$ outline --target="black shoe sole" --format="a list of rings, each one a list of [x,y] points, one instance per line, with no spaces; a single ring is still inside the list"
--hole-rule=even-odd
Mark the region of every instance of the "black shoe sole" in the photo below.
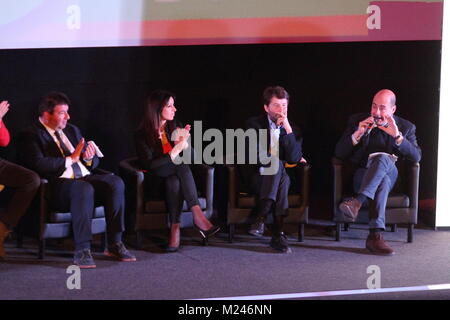
[[[390,253],[386,253],[378,252],[369,248],[366,245],[366,250],[370,253],[374,255],[386,256],[390,256],[395,255],[395,251],[394,251]]]
[[[263,237],[263,233],[261,233],[250,230],[249,232],[248,230],[248,234],[253,235],[251,236],[259,237],[259,238]]]
[[[272,246],[270,246],[272,249],[279,253],[292,253],[292,251],[290,247],[289,247],[285,249],[276,248]]]
[[[135,258],[122,258],[116,255],[109,252],[110,251],[105,251],[104,254],[105,256],[110,257],[118,261],[125,262],[134,262],[138,260],[134,257]]]

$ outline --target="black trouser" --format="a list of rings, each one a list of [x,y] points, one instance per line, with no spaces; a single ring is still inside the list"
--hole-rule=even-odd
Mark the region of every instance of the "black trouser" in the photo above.
[[[252,183],[254,191],[258,200],[262,200],[267,199],[273,200],[275,204],[274,215],[277,216],[287,216],[289,207],[288,200],[288,195],[290,183],[290,179],[287,173],[283,162],[279,161],[278,169],[276,173],[272,175],[262,175],[259,171],[254,174]]]
[[[180,223],[181,212],[184,199],[186,201],[189,209],[196,205],[199,205],[197,190],[191,169],[190,169],[189,165],[185,164],[176,165],[172,163],[171,163],[155,169],[155,174],[160,177],[165,178],[165,194],[166,192],[165,200],[169,215],[169,221],[171,224]]]
[[[26,211],[38,189],[40,184],[40,177],[34,172],[25,168],[2,159],[0,159],[0,183],[6,187],[14,189],[14,193],[4,213],[0,213],[0,219],[10,230],[17,225],[20,219]]]
[[[107,225],[107,237],[109,245],[121,241],[122,233],[124,230],[124,183],[120,177],[114,175],[104,174],[106,175],[92,174],[79,179],[69,179],[61,178],[51,181],[51,204],[54,209],[60,211],[70,211],[72,215],[72,223],[76,250],[90,248],[90,241],[92,240],[91,223],[95,206],[103,205],[105,210],[105,217]]]

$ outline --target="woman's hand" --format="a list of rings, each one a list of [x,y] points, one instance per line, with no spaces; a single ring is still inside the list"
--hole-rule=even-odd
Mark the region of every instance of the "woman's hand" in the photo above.
[[[9,106],[10,106],[8,102],[9,101],[4,101],[0,102],[0,121],[2,120],[4,116],[9,110]]]
[[[181,142],[181,138],[186,141],[188,140],[190,136],[190,131],[191,127],[189,124],[184,127],[185,128],[180,128],[178,127],[172,134],[172,142],[173,140],[175,145],[176,145]]]

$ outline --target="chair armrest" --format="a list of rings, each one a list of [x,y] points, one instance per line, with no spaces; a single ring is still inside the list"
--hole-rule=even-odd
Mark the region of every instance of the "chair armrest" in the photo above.
[[[199,183],[197,183],[197,188],[202,191],[205,197],[206,201],[206,210],[212,212],[213,205],[214,189],[214,167],[204,164],[200,164],[193,166],[196,175],[197,175]]]
[[[93,173],[98,174],[107,175],[111,175],[115,174],[111,172],[100,168],[95,168],[93,171]]]
[[[309,180],[311,165],[307,163],[298,163],[298,164],[295,169],[296,169],[299,175],[300,173],[302,178],[300,183],[301,191],[301,196],[302,202],[301,206],[305,207],[308,206],[309,202],[309,195],[310,191],[309,189],[310,187]]]
[[[145,171],[139,168],[138,168],[130,163],[130,159],[125,159],[127,160],[122,160],[119,164],[119,169],[121,173],[127,176],[132,176],[132,177],[136,176],[137,179],[141,182],[143,182],[144,178],[144,173]]]
[[[333,171],[333,202],[335,213],[343,196],[343,170],[344,162],[341,160],[335,157],[331,159]]]
[[[309,174],[311,166],[308,162],[298,162],[293,164],[291,162],[285,169],[292,174],[294,174],[299,184],[299,193],[301,200],[301,206],[304,207],[308,206],[309,200]]]
[[[344,165],[344,161],[338,158],[334,157],[332,157],[331,161],[333,166],[342,166]]]
[[[48,214],[48,209],[49,187],[49,182],[47,179],[41,178],[41,182],[38,190],[39,204],[39,222],[40,227],[39,236],[43,234],[45,230],[44,229],[44,225],[46,222]]]
[[[132,165],[131,161],[135,160],[135,158],[131,159],[127,159],[120,161],[119,166],[119,171],[122,178],[124,179],[127,189],[130,188],[127,192],[131,194],[135,193],[134,204],[136,208],[136,214],[143,214],[144,212],[145,197],[144,184],[144,179],[150,179],[150,175],[144,176],[144,171]]]
[[[407,185],[405,189],[409,198],[410,198],[410,208],[418,208],[418,194],[419,184],[420,164],[417,162],[407,162],[406,168],[407,172]]]
[[[232,165],[226,165],[227,170],[228,174],[228,203],[229,209],[232,208],[236,208],[237,201],[237,197],[236,192],[237,194],[236,179],[236,166]]]
[[[193,174],[196,179],[197,183],[197,187],[202,193],[206,195],[208,192],[208,188],[211,187],[210,182],[213,181],[214,173],[214,167],[204,164],[196,164],[191,167],[193,172]]]

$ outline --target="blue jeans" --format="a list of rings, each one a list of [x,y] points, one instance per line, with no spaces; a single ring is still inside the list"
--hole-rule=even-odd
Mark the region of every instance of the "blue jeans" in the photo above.
[[[385,229],[385,210],[388,196],[395,184],[398,175],[398,171],[395,165],[395,161],[391,156],[384,154],[380,155],[377,155],[369,159],[366,168],[360,168],[356,170],[354,177],[354,190],[358,193],[363,194],[371,200],[369,210],[370,215],[369,228],[378,228]]]

